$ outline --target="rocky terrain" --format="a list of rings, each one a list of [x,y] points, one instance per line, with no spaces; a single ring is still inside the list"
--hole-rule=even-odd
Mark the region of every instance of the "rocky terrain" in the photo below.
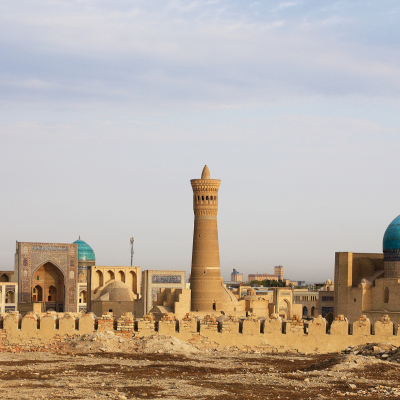
[[[103,332],[68,340],[57,345],[39,349],[27,348],[5,347],[0,354],[0,399],[7,399],[168,399],[216,399],[220,400],[231,399],[389,399],[400,398],[400,349],[388,344],[372,344],[347,349],[341,354],[310,355],[300,354],[278,354],[244,353],[235,348],[217,349],[199,349],[170,336],[157,336],[134,340],[129,340],[116,336],[111,332]]]

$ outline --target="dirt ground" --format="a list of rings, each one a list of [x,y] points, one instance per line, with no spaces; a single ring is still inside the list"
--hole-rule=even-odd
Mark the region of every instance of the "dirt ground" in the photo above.
[[[389,345],[373,345],[349,349],[341,354],[316,355],[243,353],[236,349],[217,350],[213,349],[200,350],[169,336],[150,338],[132,343],[109,334],[96,334],[37,351],[11,348],[5,348],[0,354],[0,399],[169,399],[239,400],[260,399],[390,399],[400,398],[400,365],[397,361],[397,349]]]

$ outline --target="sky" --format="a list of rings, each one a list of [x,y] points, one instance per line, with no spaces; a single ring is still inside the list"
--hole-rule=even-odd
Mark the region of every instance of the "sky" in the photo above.
[[[14,269],[15,241],[71,243],[80,237],[94,249],[97,265],[130,265],[130,236],[135,238],[134,264],[144,269],[174,269],[190,271],[193,231],[192,191],[189,179],[199,178],[206,163],[213,179],[221,179],[218,216],[221,274],[227,280],[233,268],[243,273],[273,273],[274,265],[283,265],[285,278],[315,282],[333,279],[335,251],[382,252],[382,238],[388,224],[400,213],[399,159],[400,139],[400,5],[398,1],[333,1],[121,0],[17,0],[0,2],[0,270]]]

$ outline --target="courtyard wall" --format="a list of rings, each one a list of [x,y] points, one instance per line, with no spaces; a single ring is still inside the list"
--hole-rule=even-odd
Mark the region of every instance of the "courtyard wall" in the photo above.
[[[161,321],[155,321],[154,316],[150,314],[136,320],[131,313],[126,313],[117,319],[110,313],[104,314],[100,319],[91,313],[83,315],[71,313],[60,314],[52,312],[41,315],[30,313],[22,317],[17,311],[0,315],[0,345],[5,346],[39,347],[83,335],[107,331],[113,331],[115,335],[134,340],[154,335],[167,335],[172,336],[201,348],[217,348],[234,347],[244,350],[251,350],[263,352],[278,352],[297,351],[303,353],[318,353],[339,352],[351,346],[372,343],[389,342],[396,346],[400,346],[400,331],[386,316],[372,325],[366,316],[361,316],[354,324],[349,324],[346,318],[340,316],[335,319],[327,333],[327,323],[324,318],[318,317],[311,321],[304,321],[295,317],[287,321],[274,314],[269,318],[259,318],[254,314],[241,321],[233,315],[220,318],[212,314],[199,318],[190,313],[178,321],[173,314],[165,314]]]

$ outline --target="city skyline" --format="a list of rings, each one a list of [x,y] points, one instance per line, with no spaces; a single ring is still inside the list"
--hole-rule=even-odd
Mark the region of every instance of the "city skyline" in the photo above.
[[[314,283],[333,278],[335,251],[382,252],[382,240],[386,227],[400,213],[399,192],[394,175],[399,168],[400,126],[399,100],[400,82],[399,29],[400,6],[394,0],[386,3],[294,1],[259,2],[221,1],[112,1],[38,1],[34,4],[26,0],[0,4],[0,50],[2,54],[0,73],[0,175],[2,187],[0,218],[0,269],[14,268],[15,241],[71,243],[80,237],[94,249],[98,265],[130,265],[130,237],[135,237],[134,264],[146,269],[190,270],[193,232],[191,179],[198,179],[205,164],[209,166],[211,178],[220,179],[218,222],[221,274],[227,280],[234,268],[243,273],[272,273],[274,265],[284,265],[285,277]]]

